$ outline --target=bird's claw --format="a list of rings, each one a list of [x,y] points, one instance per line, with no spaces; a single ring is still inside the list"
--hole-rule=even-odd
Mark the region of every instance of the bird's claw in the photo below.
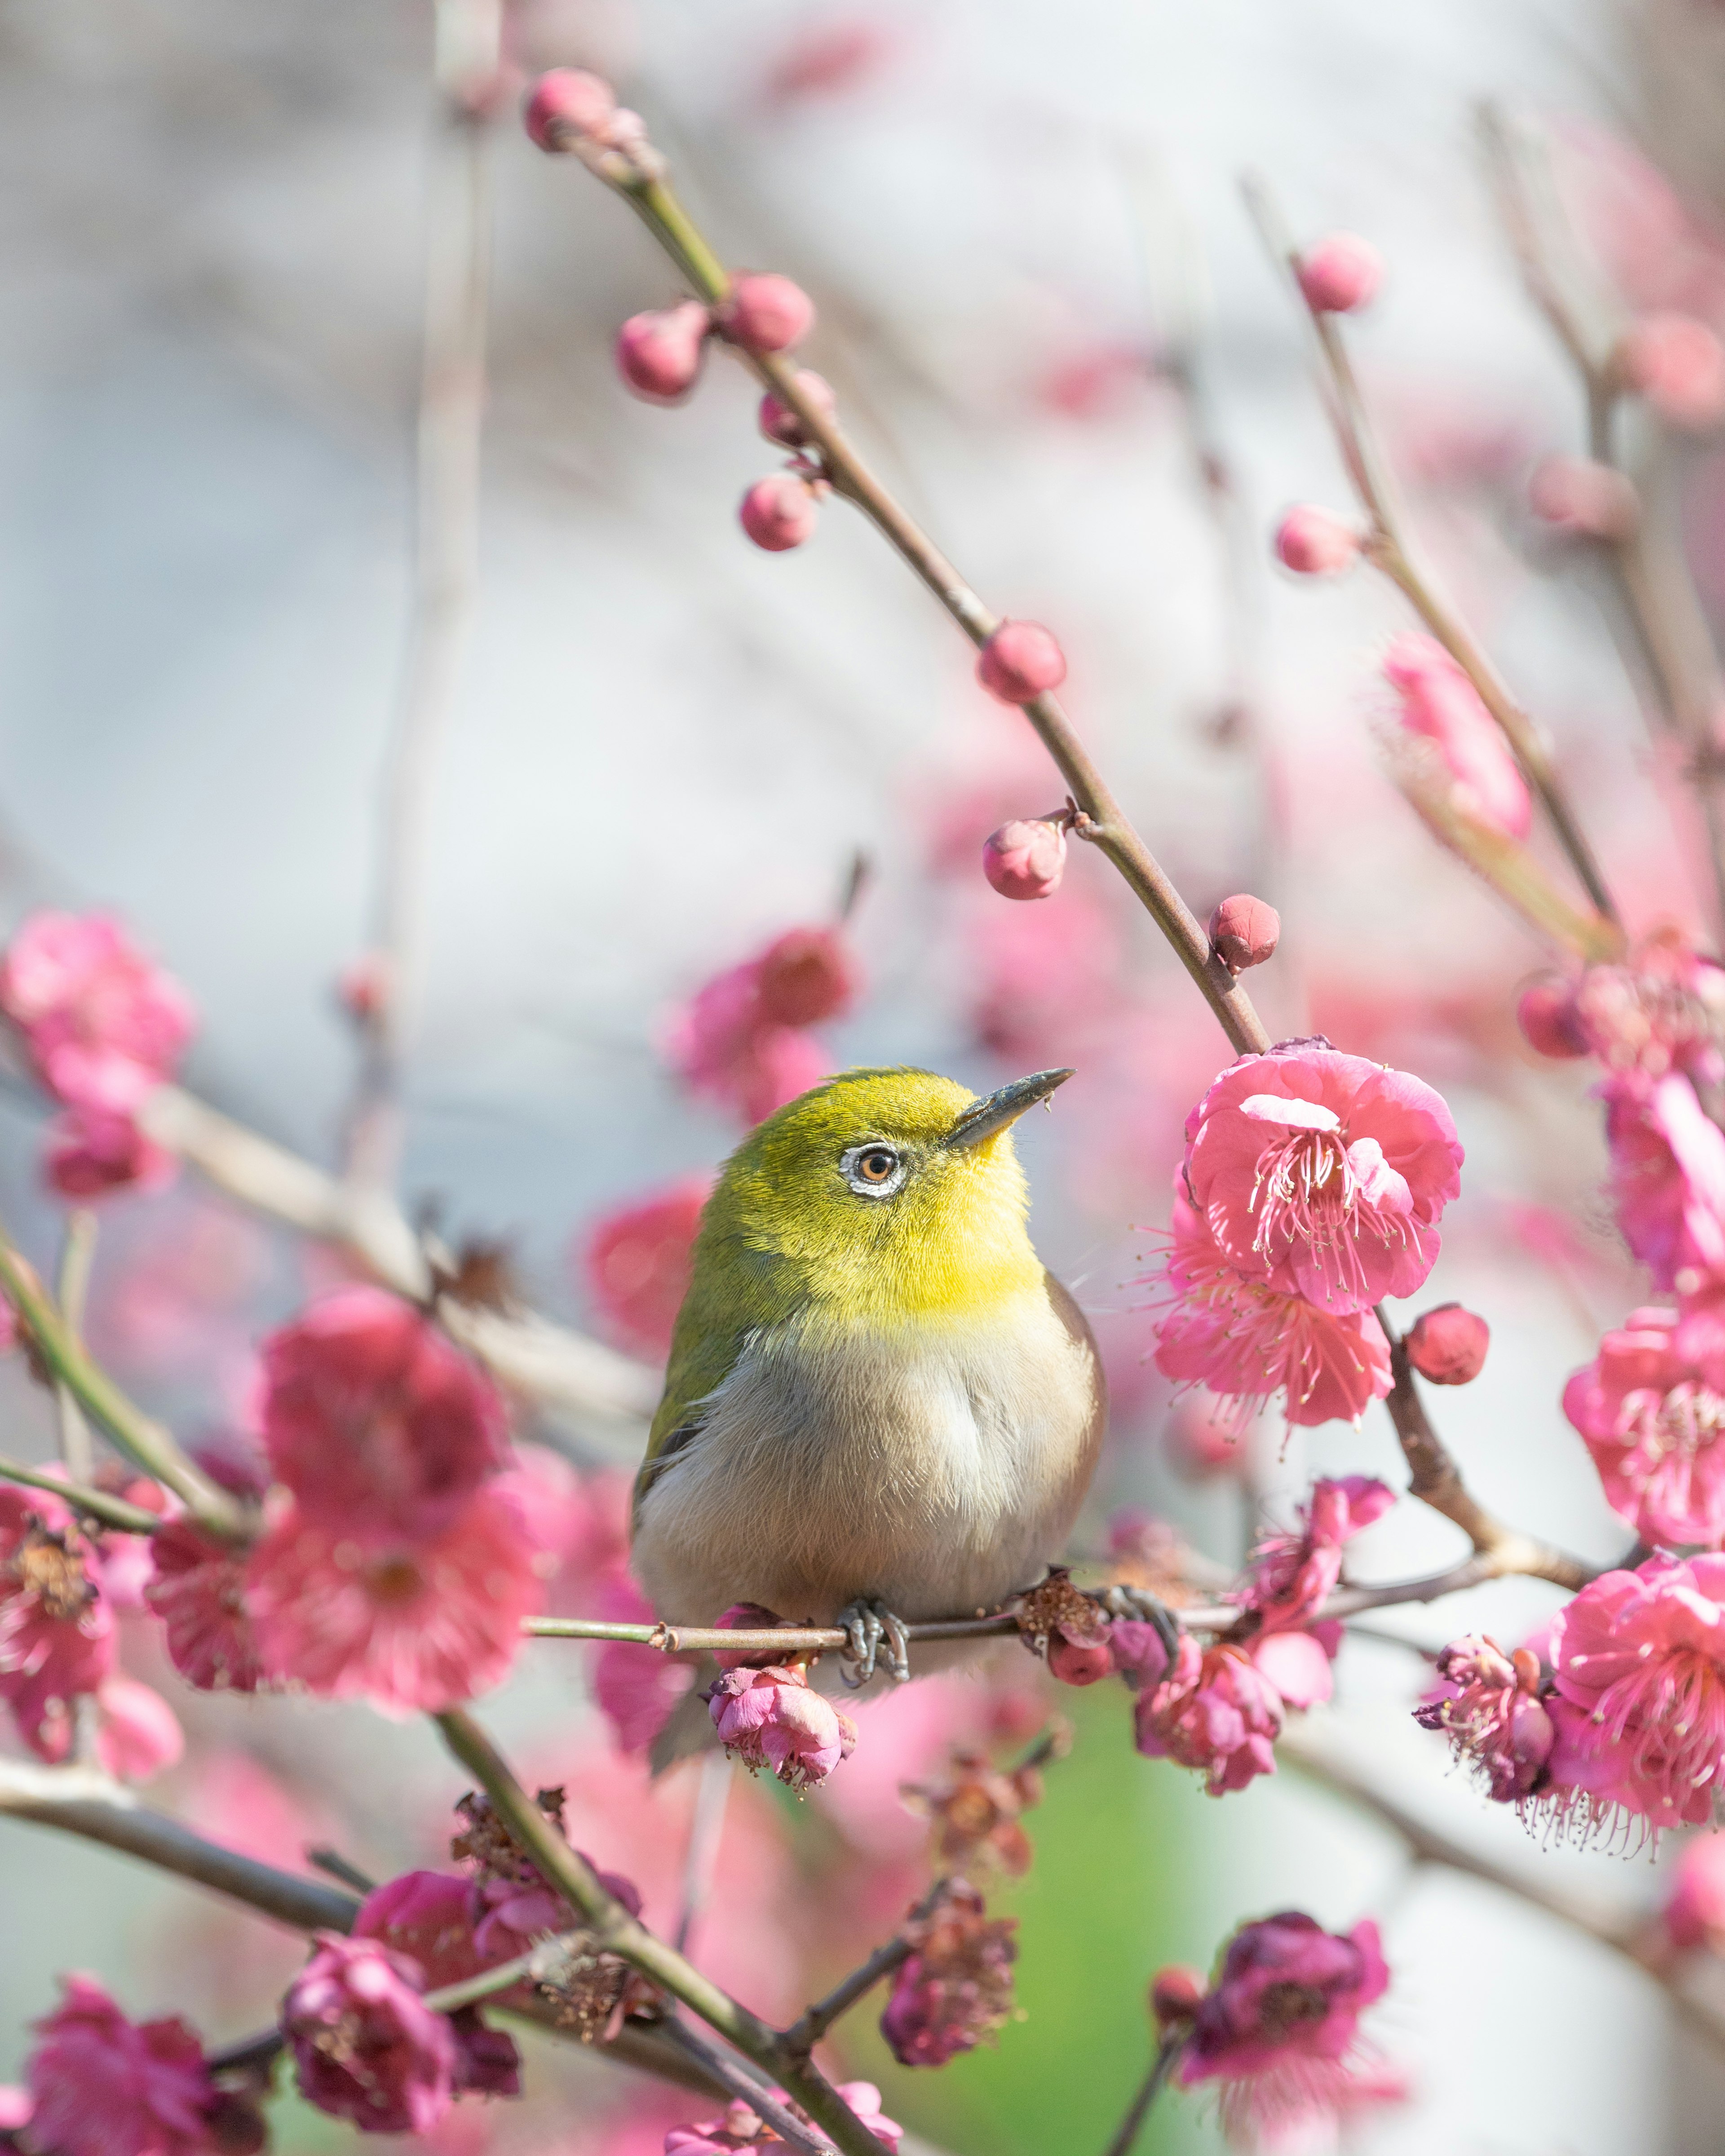
[[[1111,1616],[1150,1623],[1165,1648],[1171,1667],[1178,1656],[1181,1630],[1178,1620],[1168,1606],[1148,1590],[1130,1585],[1116,1585],[1108,1589],[1102,1600]]]
[[[877,1599],[860,1598],[840,1612],[837,1625],[847,1634],[847,1644],[842,1653],[844,1661],[843,1682],[854,1691],[868,1683],[876,1674],[877,1663],[884,1660],[886,1669],[894,1681],[901,1684],[909,1679],[908,1645],[904,1622]]]

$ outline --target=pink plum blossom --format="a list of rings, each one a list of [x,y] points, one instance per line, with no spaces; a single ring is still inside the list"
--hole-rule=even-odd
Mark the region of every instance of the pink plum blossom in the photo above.
[[[144,1594],[147,1606],[163,1620],[169,1656],[180,1674],[198,1689],[254,1692],[264,1674],[256,1639],[245,1601],[246,1562],[242,1551],[214,1537],[187,1519],[167,1522],[151,1539],[155,1573]]]
[[[906,2066],[939,2066],[992,2038],[1012,2014],[1015,1919],[988,1919],[981,1895],[963,1880],[949,1881],[935,1907],[925,1916],[914,1917],[900,1932],[913,1950],[896,1974],[879,2025],[896,2061]]]
[[[1242,1927],[1228,1945],[1219,1973],[1195,2010],[1178,2073],[1182,2087],[1217,2082],[1224,2123],[1234,2139],[1249,2141],[1313,2113],[1335,2113],[1345,2108],[1358,2071],[1358,2024],[1361,2013],[1384,1994],[1389,1982],[1375,1924],[1364,1921],[1347,1935],[1330,1934],[1302,1912],[1286,1912]]]
[[[858,985],[855,962],[839,931],[788,931],[752,958],[714,976],[670,1022],[665,1046],[673,1067],[693,1091],[737,1111],[750,1122],[758,1122],[819,1082],[830,1069],[830,1060],[806,1027],[844,1014]]]
[[[63,2002],[34,2026],[39,2041],[27,2066],[32,2145],[56,2156],[215,2156],[210,2115],[218,2103],[198,2039],[182,2020],[169,2017],[134,2025],[94,1979],[76,1974],[62,1978]]]
[[[348,1531],[305,1516],[295,1500],[280,1492],[267,1512],[264,1532],[251,1553],[245,1589],[261,1659],[270,1675],[328,1697],[365,1697],[389,1714],[443,1712],[502,1681],[520,1648],[521,1620],[542,1607],[543,1588],[535,1543],[516,1503],[503,1489],[480,1488],[440,1531],[413,1539]]]
[[[95,1693],[113,1671],[116,1645],[113,1613],[95,1576],[90,1551],[64,1502],[49,1493],[0,1485],[0,1695],[10,1707],[20,1733],[39,1756],[52,1763],[64,1758],[71,1745],[71,1705],[78,1697]]]
[[[106,1108],[80,1106],[64,1110],[48,1127],[42,1170],[49,1187],[61,1197],[85,1203],[125,1189],[146,1194],[166,1188],[177,1171],[176,1158],[149,1138],[130,1114]]]
[[[1466,674],[1432,637],[1410,631],[1394,639],[1384,655],[1383,671],[1400,697],[1402,722],[1406,731],[1431,742],[1445,763],[1465,806],[1475,817],[1513,839],[1525,839],[1531,827],[1532,803],[1528,789],[1497,724]]]
[[[1725,1953],[1725,1832],[1715,1831],[1698,1835],[1685,1841],[1676,1866],[1675,1883],[1661,1912],[1664,1928],[1672,1944],[1681,1952],[1707,1951],[1716,1955]]]
[[[1182,1634],[1174,1668],[1162,1683],[1139,1693],[1135,1711],[1136,1748],[1147,1758],[1166,1758],[1205,1774],[1208,1794],[1217,1795],[1244,1788],[1258,1775],[1275,1773],[1274,1741],[1283,1727],[1283,1702],[1242,1648],[1225,1643],[1202,1651],[1189,1635]]]
[[[501,1402],[490,1380],[414,1306],[377,1288],[353,1285],[324,1296],[265,1341],[262,1352],[262,1435],[275,1476],[294,1492],[305,1518],[351,1534],[388,1533],[408,1537],[435,1533],[455,1517],[483,1481],[509,1460],[506,1426]]]
[[[628,1754],[647,1753],[696,1680],[695,1667],[638,1642],[610,1640],[601,1646],[594,1665],[593,1681],[595,1699],[609,1722],[619,1748]],[[653,1608],[631,1575],[619,1566],[600,1586],[594,1604],[596,1614],[610,1621],[629,1624],[655,1622]]]
[[[425,1989],[436,1989],[463,1981],[480,1973],[489,1963],[474,1942],[475,1906],[472,1883],[463,1875],[417,1870],[400,1876],[373,1889],[366,1897],[354,1922],[352,1937],[375,1940],[418,1964]]]
[[[1642,316],[1625,335],[1616,355],[1617,372],[1625,385],[1641,394],[1671,424],[1686,430],[1707,433],[1725,421],[1725,347],[1708,325],[1681,312],[1662,311]]]
[[[457,2064],[455,2035],[449,2018],[428,2010],[422,2001],[422,1972],[418,1963],[371,1938],[348,1938],[322,1932],[308,1964],[294,1982],[282,2003],[282,2028],[295,2056],[300,2092],[313,2106],[350,2120],[364,2132],[426,2133],[446,2114],[453,2097]]]
[[[1584,1440],[1599,1471],[1608,1503],[1651,1544],[1721,1544],[1725,1531],[1725,1399],[1680,1349],[1681,1331],[1677,1312],[1651,1307],[1633,1312],[1623,1328],[1605,1334],[1595,1360],[1570,1378],[1563,1394],[1564,1413]]]
[[[1608,1092],[1606,1135],[1611,1163],[1611,1190],[1620,1229],[1630,1250],[1646,1265],[1656,1287],[1692,1296],[1711,1280],[1725,1282],[1725,1134],[1703,1113],[1689,1080],[1674,1073],[1646,1090],[1635,1084],[1614,1087]]]
[[[1438,1219],[1458,1191],[1462,1150],[1442,1096],[1415,1077],[1335,1050],[1322,1041],[1301,1042],[1239,1060],[1214,1082],[1189,1120],[1185,1175],[1190,1194],[1227,1260],[1240,1272],[1283,1292],[1299,1294],[1336,1316],[1365,1311],[1384,1296],[1416,1293],[1439,1253]]]
[[[612,1335],[629,1351],[663,1359],[669,1353],[673,1327],[691,1276],[693,1245],[701,1212],[713,1184],[711,1176],[694,1174],[649,1197],[604,1214],[586,1232],[578,1246],[579,1269],[590,1296]]]
[[[134,1110],[156,1086],[172,1075],[196,1026],[193,1009],[183,989],[138,948],[121,921],[104,913],[77,916],[46,910],[30,916],[18,930],[0,963],[0,1010],[19,1028],[38,1077],[56,1098],[71,1106],[126,1113]]]
[[[1253,1553],[1253,1568],[1244,1600],[1258,1613],[1266,1631],[1302,1625],[1314,1616],[1340,1581],[1343,1546],[1387,1512],[1395,1502],[1394,1491],[1375,1477],[1319,1478],[1302,1512],[1304,1525],[1301,1533],[1271,1535],[1260,1542]]]
[[[1555,1739],[1554,1722],[1542,1697],[1543,1680],[1538,1657],[1524,1647],[1508,1656],[1491,1638],[1473,1634],[1447,1645],[1437,1659],[1438,1685],[1427,1693],[1414,1717],[1421,1727],[1449,1736],[1455,1755],[1476,1771],[1491,1801],[1522,1806],[1546,1789]]]
[[[1678,928],[1666,927],[1642,937],[1624,963],[1590,965],[1569,988],[1568,1008],[1560,1021],[1599,1059],[1613,1081],[1651,1086],[1676,1070],[1701,1087],[1716,1087],[1725,1082],[1725,967],[1696,949],[1691,939]]]
[[[1065,829],[1058,820],[1014,819],[992,833],[983,844],[983,862],[985,875],[991,886],[1003,896],[1018,901],[1034,901],[1050,896],[1062,880],[1066,852]]]
[[[1550,1763],[1553,1783],[1570,1793],[1570,1810],[1594,1825],[1625,1815],[1642,1820],[1653,1830],[1709,1821],[1725,1766],[1725,1556],[1703,1555],[1684,1561],[1656,1555],[1636,1569],[1605,1573],[1582,1589],[1553,1620],[1550,1645],[1556,1695],[1551,1710],[1558,1736]]]
[[[1168,1306],[1158,1322],[1155,1366],[1164,1376],[1183,1383],[1203,1383],[1233,1407],[1219,1422],[1237,1435],[1251,1415],[1281,1393],[1289,1424],[1307,1426],[1337,1419],[1358,1419],[1372,1400],[1386,1396],[1392,1383],[1389,1349],[1378,1320],[1369,1310],[1334,1315],[1296,1292],[1281,1291],[1230,1264],[1204,1217],[1176,1183],[1169,1246],[1163,1276]]]
[[[116,1674],[105,1679],[95,1695],[97,1714],[95,1748],[97,1762],[115,1779],[126,1782],[147,1781],[178,1763],[184,1752],[184,1734],[172,1708],[159,1692],[142,1682]]]
[[[753,1773],[767,1768],[788,1787],[799,1792],[822,1782],[853,1749],[858,1738],[855,1723],[809,1686],[801,1667],[738,1668],[723,1673],[709,1694],[711,1716],[721,1744]]]

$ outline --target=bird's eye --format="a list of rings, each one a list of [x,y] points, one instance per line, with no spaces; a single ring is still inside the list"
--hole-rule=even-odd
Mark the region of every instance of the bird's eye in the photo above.
[[[904,1164],[895,1147],[880,1142],[870,1142],[852,1147],[842,1157],[840,1167],[853,1193],[874,1199],[891,1196],[900,1188],[904,1178]]]

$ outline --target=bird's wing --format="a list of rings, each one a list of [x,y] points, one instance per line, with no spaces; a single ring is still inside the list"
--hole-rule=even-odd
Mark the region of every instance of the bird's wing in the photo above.
[[[636,1481],[633,1502],[636,1512],[648,1491],[677,1455],[700,1435],[712,1396],[730,1374],[747,1343],[749,1331],[716,1321],[698,1279],[678,1318],[662,1399],[652,1424],[646,1452]]]

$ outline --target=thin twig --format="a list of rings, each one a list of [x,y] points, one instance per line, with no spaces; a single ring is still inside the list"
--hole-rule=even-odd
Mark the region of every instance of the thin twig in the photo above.
[[[312,1845],[305,1847],[303,1852],[307,1862],[330,1876],[337,1880],[362,1896],[368,1896],[376,1889],[377,1882],[332,1846]]]
[[[783,2041],[794,2051],[807,2054],[840,2018],[886,1977],[894,1974],[910,1957],[914,1949],[901,1931],[884,1943],[801,2015],[785,2032]],[[909,1911],[905,1922],[918,1922],[932,1914],[946,1894],[951,1881],[943,1877]]]
[[[97,1216],[88,1208],[77,1208],[68,1215],[56,1286],[60,1311],[72,1338],[81,1342],[87,1294],[97,1235]],[[95,1466],[93,1442],[89,1425],[69,1388],[62,1382],[55,1389],[60,1457],[73,1481],[87,1484],[92,1480]]]
[[[1607,922],[1617,924],[1620,919],[1595,859],[1562,789],[1544,740],[1416,553],[1389,468],[1379,447],[1336,318],[1307,303],[1298,283],[1299,253],[1266,182],[1255,174],[1243,180],[1244,198],[1272,259],[1286,275],[1312,326],[1327,377],[1329,412],[1344,464],[1371,527],[1363,549],[1368,559],[1401,590],[1431,634],[1466,674],[1502,732],[1594,906]]]
[[[1131,2156],[1156,2097],[1165,2083],[1183,2048],[1183,2036],[1171,2034],[1163,2040],[1149,2071],[1106,2150],[1106,2156]]]
[[[1156,921],[1204,996],[1237,1053],[1263,1052],[1271,1042],[1245,991],[1211,951],[1209,938],[1104,782],[1056,697],[1044,693],[1024,706],[1025,716],[1052,757],[1081,813],[1074,831],[1108,857]],[[832,416],[806,395],[793,359],[737,345],[737,357],[796,417],[808,439],[819,449],[825,473],[834,491],[856,506],[880,531],[976,645],[983,645],[1001,622],[873,472]],[[718,306],[731,295],[731,277],[664,177],[596,151],[577,135],[566,133],[561,144],[629,203],[702,301]]]
[[[733,1774],[732,1758],[723,1751],[710,1752],[701,1763],[684,1866],[681,1908],[674,1941],[679,1953],[686,1953],[693,1928],[705,1906],[717,1862]]]
[[[0,1479],[39,1489],[61,1498],[71,1509],[125,1532],[153,1535],[163,1524],[160,1516],[93,1486],[79,1483],[0,1457]]]
[[[199,1522],[222,1536],[237,1536],[246,1532],[242,1509],[182,1452],[169,1430],[144,1414],[90,1357],[68,1328],[55,1306],[0,1226],[0,1289],[17,1310],[35,1349],[57,1383],[64,1384],[80,1404],[142,1469],[180,1497]]]
[[[475,613],[481,433],[485,400],[490,219],[489,98],[501,56],[501,0],[435,0],[435,70],[439,111],[429,192],[421,383],[418,420],[414,583],[408,655],[388,760],[371,952],[377,978],[361,1021],[362,1052],[356,1098],[347,1134],[346,1178],[357,1190],[391,1188],[400,1162],[403,1060],[422,993],[425,954],[426,871],[436,767],[451,714]]]
[[[558,1835],[526,1792],[500,1753],[471,1717],[457,1709],[434,1717],[450,1751],[480,1781],[501,1818],[548,1883],[581,1915],[598,1948],[617,1954],[681,2001],[743,2054],[773,2076],[817,2125],[829,2134],[844,2156],[877,2156],[880,2145],[813,2063],[790,2051],[778,2032],[700,1973],[682,1955],[653,1935],[605,1889],[591,1866]]]

